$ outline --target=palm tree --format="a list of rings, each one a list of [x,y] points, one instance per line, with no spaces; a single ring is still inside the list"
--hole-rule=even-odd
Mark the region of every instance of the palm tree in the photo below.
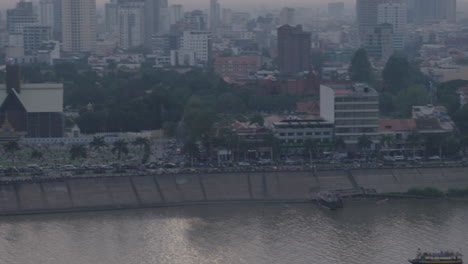
[[[85,145],[83,144],[73,144],[71,147],[70,151],[71,159],[73,160],[82,158],[86,158],[87,156],[87,150]]]
[[[381,146],[386,148],[390,146],[392,143],[393,145],[393,137],[389,135],[381,135],[380,138],[380,142]]]
[[[411,145],[411,146],[413,150],[413,159],[415,155],[415,147],[421,143],[421,135],[419,133],[415,132],[413,132],[406,138],[406,142]]]
[[[358,145],[361,150],[361,151],[368,150],[372,145],[372,141],[369,136],[368,136],[364,134],[358,138]]]
[[[304,141],[304,146],[308,152],[309,156],[309,161],[311,165],[312,163],[312,150],[317,151],[318,149],[318,141],[309,138]]]
[[[100,150],[106,147],[107,147],[107,145],[104,139],[104,137],[98,136],[94,136],[92,142],[89,143],[89,145],[95,150]]]
[[[31,153],[31,159],[42,159],[43,157],[43,153],[40,151],[36,149],[34,149]]]
[[[14,166],[14,159],[15,161],[14,153],[20,150],[22,150],[21,149],[18,142],[16,141],[10,141],[5,145],[3,146],[5,153],[7,153],[9,154],[11,159],[12,159],[12,163]]]
[[[133,145],[141,147],[139,148],[141,149],[147,145],[149,145],[149,140],[147,138],[141,137],[137,137],[132,143]]]
[[[195,156],[198,152],[199,150],[198,145],[195,139],[192,138],[186,142],[185,143],[183,147],[183,152],[187,154],[188,154],[189,157],[191,162],[191,166],[193,167],[193,160]]]
[[[128,147],[128,143],[124,140],[118,140],[113,143],[112,153],[117,153],[117,156],[120,161],[122,153],[127,154],[128,154],[129,150]]]
[[[275,137],[274,133],[270,131],[269,133],[264,136],[264,142],[271,148],[270,157],[271,155],[271,160],[274,161],[277,153],[279,153],[280,143],[280,141]]]
[[[343,138],[341,137],[335,137],[333,144],[334,150],[346,149],[346,144]]]

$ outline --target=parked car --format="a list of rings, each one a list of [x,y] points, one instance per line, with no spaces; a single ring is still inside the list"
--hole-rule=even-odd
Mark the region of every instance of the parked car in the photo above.
[[[428,160],[435,161],[441,160],[441,158],[439,156],[435,155],[436,156],[432,156],[428,158]]]
[[[394,161],[404,161],[405,159],[405,157],[400,155],[395,156],[393,157]]]

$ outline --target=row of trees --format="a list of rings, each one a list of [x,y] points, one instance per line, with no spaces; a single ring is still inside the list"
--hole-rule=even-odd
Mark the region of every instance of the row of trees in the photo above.
[[[86,159],[88,156],[88,150],[91,149],[100,153],[101,153],[111,147],[110,150],[115,155],[119,161],[123,155],[127,155],[129,153],[129,149],[128,142],[124,140],[120,140],[116,141],[110,146],[106,143],[103,137],[94,137],[87,147],[85,144],[73,144],[69,150],[70,158],[71,160],[75,160]],[[151,153],[150,148],[150,142],[147,138],[139,137],[130,143],[135,146],[139,147],[139,150],[142,154],[142,158],[141,162],[145,164],[148,160]],[[13,158],[15,154],[22,149],[17,141],[11,141],[6,144],[3,147],[4,152],[12,158]],[[32,149],[30,153],[30,158],[36,160],[41,160],[44,158],[44,154],[40,150],[36,149]]]
[[[416,105],[425,105],[430,102],[431,98],[430,83],[430,79],[421,72],[416,64],[411,62],[402,54],[395,54],[390,57],[385,66],[380,76],[376,74],[369,60],[365,49],[359,49],[354,53],[349,70],[350,79],[357,82],[364,82],[373,85],[380,93],[380,109],[382,115],[390,117],[402,118],[409,117],[411,113],[411,106]]]

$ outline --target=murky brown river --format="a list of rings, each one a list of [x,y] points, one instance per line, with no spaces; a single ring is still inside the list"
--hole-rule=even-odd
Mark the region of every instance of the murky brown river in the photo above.
[[[468,258],[468,202],[404,201],[392,201],[382,204],[369,201],[359,202],[347,202],[344,210],[331,212],[310,204],[236,204],[96,212],[4,217],[0,218],[0,264],[37,264],[192,264],[204,263],[237,264],[303,263],[396,264],[407,263],[408,258],[414,257],[417,248],[432,250],[449,249],[460,250]]]

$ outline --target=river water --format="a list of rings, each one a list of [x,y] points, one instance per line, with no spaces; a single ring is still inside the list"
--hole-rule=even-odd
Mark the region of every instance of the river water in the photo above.
[[[459,250],[468,258],[468,202],[404,201],[390,201],[381,205],[370,201],[346,202],[344,210],[338,211],[329,211],[310,204],[233,204],[96,212],[5,217],[0,218],[0,263],[37,264],[131,264],[155,263],[168,264],[216,263],[223,264],[303,263],[396,264],[408,263],[407,259],[415,256],[417,248],[432,250],[448,249]]]

